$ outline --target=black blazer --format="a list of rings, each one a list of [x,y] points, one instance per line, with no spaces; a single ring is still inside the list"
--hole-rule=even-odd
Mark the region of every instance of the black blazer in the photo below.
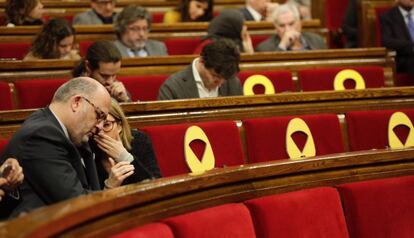
[[[8,157],[16,157],[23,169],[25,177],[23,183],[19,188],[20,192],[20,199],[17,205],[12,212],[10,216],[15,216],[22,212],[27,212],[33,209],[92,192],[90,191],[99,189],[99,183],[95,165],[90,151],[84,148],[78,150],[75,146],[66,136],[63,130],[55,117],[48,107],[37,111],[30,115],[19,130],[15,133],[7,145],[1,158],[3,160]],[[85,165],[80,161],[82,156]]]
[[[252,15],[248,10],[246,7],[241,8],[240,10],[244,17],[246,21],[255,21],[255,20]]]
[[[381,42],[383,46],[389,49],[395,50],[397,53],[396,62],[397,68],[397,72],[409,73],[414,74],[414,44],[412,40],[403,17],[397,5],[389,11],[380,16],[381,30]]]

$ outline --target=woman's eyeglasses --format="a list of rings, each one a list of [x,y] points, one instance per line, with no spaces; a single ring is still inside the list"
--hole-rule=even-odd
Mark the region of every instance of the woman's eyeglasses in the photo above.
[[[102,129],[104,132],[108,132],[112,130],[114,126],[114,124],[118,122],[117,120],[112,121],[110,120],[105,120],[103,126],[102,125]]]

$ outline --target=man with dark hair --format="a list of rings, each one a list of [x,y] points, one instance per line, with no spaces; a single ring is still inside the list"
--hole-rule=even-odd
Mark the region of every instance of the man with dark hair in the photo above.
[[[380,16],[381,30],[381,36],[382,46],[397,51],[396,62],[396,69],[398,73],[407,73],[414,77],[414,5],[414,0],[398,0],[397,5],[387,12]],[[409,83],[413,85],[413,82]]]
[[[160,100],[182,99],[189,98],[200,98],[237,95],[242,95],[242,91],[240,82],[236,75],[239,70],[240,54],[235,44],[229,40],[218,40],[206,45],[202,50],[200,57],[196,58],[191,65],[187,66],[184,70],[174,74],[168,78],[160,88],[158,98]]]
[[[111,41],[97,41],[89,47],[84,60],[77,66],[75,68],[72,73],[74,77],[85,76],[91,77],[101,83],[107,89],[111,96],[119,102],[126,102],[130,101],[130,96],[122,82],[121,82],[116,79],[117,75],[120,70],[121,66],[121,61],[122,57],[119,51]]]
[[[158,56],[167,55],[167,50],[165,44],[159,41],[147,39],[150,30],[152,21],[151,16],[145,8],[135,5],[129,5],[120,12],[114,24],[114,29],[117,36],[117,40],[114,43],[121,53],[123,58],[135,57]]]
[[[109,24],[113,24],[117,14],[114,12],[116,0],[91,0],[91,10],[81,13],[75,16],[73,20],[73,24],[76,25],[92,25]]]
[[[55,203],[100,189],[98,176],[92,154],[87,146],[89,138],[101,130],[111,105],[111,99],[106,89],[94,79],[86,77],[80,77],[68,81],[57,89],[51,103],[48,107],[40,109],[29,116],[18,131],[13,136],[6,147],[0,161],[10,157],[17,158],[24,171],[24,179],[20,189],[20,199],[18,204],[11,214],[12,217],[39,207]]]

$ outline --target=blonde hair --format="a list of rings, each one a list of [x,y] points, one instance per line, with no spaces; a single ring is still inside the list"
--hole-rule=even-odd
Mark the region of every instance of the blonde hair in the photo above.
[[[132,137],[131,130],[129,124],[123,111],[120,106],[116,100],[112,98],[111,103],[111,107],[109,113],[111,115],[118,121],[121,123],[122,131],[121,129],[120,136],[122,143],[126,149],[130,151],[132,147],[131,145]]]

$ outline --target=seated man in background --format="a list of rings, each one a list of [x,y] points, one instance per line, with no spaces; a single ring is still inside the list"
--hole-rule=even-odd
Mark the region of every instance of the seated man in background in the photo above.
[[[414,7],[414,0],[398,0],[397,5],[387,12],[380,16],[381,30],[381,41],[383,47],[397,51],[396,62],[396,69],[398,73],[407,73],[414,76]]]
[[[119,51],[112,42],[103,40],[104,41],[98,41],[93,44],[89,47],[85,57],[74,69],[72,73],[73,77],[86,76],[90,77],[101,83],[107,90],[110,94],[114,98],[119,102],[127,102],[131,101],[130,96],[122,82],[121,82],[116,79],[117,75],[120,70],[121,66],[121,61],[122,57]]]
[[[232,41],[221,39],[208,44],[202,49],[200,57],[194,59],[193,63],[180,72],[174,74],[168,78],[160,88],[158,98],[160,100],[215,97],[222,96],[242,95],[242,91],[240,82],[236,75],[239,70],[240,54],[236,46]]]
[[[278,6],[272,14],[272,20],[275,26],[276,34],[270,37],[266,40],[259,44],[256,50],[257,52],[270,51],[302,50],[321,49],[327,48],[323,38],[315,33],[305,32],[301,32],[302,28],[299,12],[296,6],[291,4],[283,4]]]
[[[270,21],[270,16],[271,14],[279,4],[277,3],[273,3],[269,0],[246,0],[246,4],[244,8],[240,9],[246,21],[262,21],[266,20]]]
[[[13,158],[9,158],[4,161],[0,167],[0,220],[5,219],[9,216],[18,203],[20,199],[20,194],[18,189],[17,189],[19,185],[23,182],[24,177],[22,168],[19,164],[17,160]]]
[[[94,79],[86,77],[81,77],[70,80],[58,88],[49,106],[38,110],[29,116],[18,131],[13,135],[5,149],[0,160],[11,157],[17,158],[25,173],[25,178],[19,189],[21,198],[18,204],[11,214],[11,217],[30,211],[36,208],[55,203],[100,189],[99,181],[92,153],[87,145],[89,138],[101,130],[111,105],[111,99],[106,89]]]
[[[92,25],[109,24],[113,24],[114,21],[116,17],[116,13],[114,12],[115,6],[115,0],[91,0],[91,10],[78,14],[74,17],[73,22],[74,25]]]
[[[115,45],[121,53],[122,57],[126,58],[133,57],[159,56],[163,55],[167,55],[167,50],[165,44],[159,41],[147,39],[150,30],[152,21],[151,16],[145,8],[135,5],[129,5],[120,12],[115,22],[114,29],[118,39],[114,43]]]

